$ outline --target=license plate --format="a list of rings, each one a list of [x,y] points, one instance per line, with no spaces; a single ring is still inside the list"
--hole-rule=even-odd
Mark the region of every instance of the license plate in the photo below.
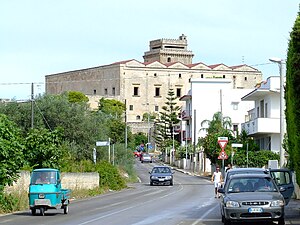
[[[159,179],[159,181],[164,181],[164,179]]]
[[[263,209],[261,208],[249,208],[248,211],[250,213],[262,213],[263,211]]]
[[[34,202],[35,205],[51,205],[51,203],[49,199],[35,199]]]

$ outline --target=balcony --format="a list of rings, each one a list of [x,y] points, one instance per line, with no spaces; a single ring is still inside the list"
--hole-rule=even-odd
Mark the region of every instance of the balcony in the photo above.
[[[241,129],[246,131],[248,135],[255,136],[262,134],[268,134],[266,133],[273,134],[280,133],[280,119],[278,118],[256,118],[256,119],[249,121],[246,122],[241,124]]]
[[[192,111],[190,110],[183,110],[181,113],[181,119],[185,121],[190,120],[192,117]]]

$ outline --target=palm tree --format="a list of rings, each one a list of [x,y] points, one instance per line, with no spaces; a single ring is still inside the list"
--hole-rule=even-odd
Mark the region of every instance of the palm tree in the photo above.
[[[227,130],[231,131],[230,129],[232,126],[232,122],[230,117],[223,117],[222,113],[221,112],[217,112],[213,115],[213,119],[211,121],[206,119],[201,122],[201,127],[200,131],[203,130],[207,132],[208,133],[218,133],[223,131],[224,129]]]

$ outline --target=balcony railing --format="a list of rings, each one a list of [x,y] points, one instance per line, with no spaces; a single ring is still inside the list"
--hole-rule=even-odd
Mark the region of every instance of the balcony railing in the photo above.
[[[241,124],[241,129],[246,131],[248,134],[249,135],[254,135],[268,133],[280,133],[280,119],[278,118],[257,118],[252,120]]]
[[[181,112],[181,116],[182,120],[188,120],[192,118],[192,111],[190,110],[184,110]]]

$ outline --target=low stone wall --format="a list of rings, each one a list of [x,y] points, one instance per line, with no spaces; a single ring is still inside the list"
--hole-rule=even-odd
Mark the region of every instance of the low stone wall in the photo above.
[[[91,189],[99,187],[99,174],[96,172],[91,172],[89,173],[62,173],[62,186],[63,188],[72,189]]]
[[[91,189],[99,187],[99,174],[96,172],[91,172],[89,173],[63,173],[61,174],[62,184],[62,188],[74,190],[75,189]],[[30,178],[30,172],[26,171],[21,171],[19,179],[10,186],[5,187],[5,191],[8,192],[16,192],[27,191],[29,190]]]

